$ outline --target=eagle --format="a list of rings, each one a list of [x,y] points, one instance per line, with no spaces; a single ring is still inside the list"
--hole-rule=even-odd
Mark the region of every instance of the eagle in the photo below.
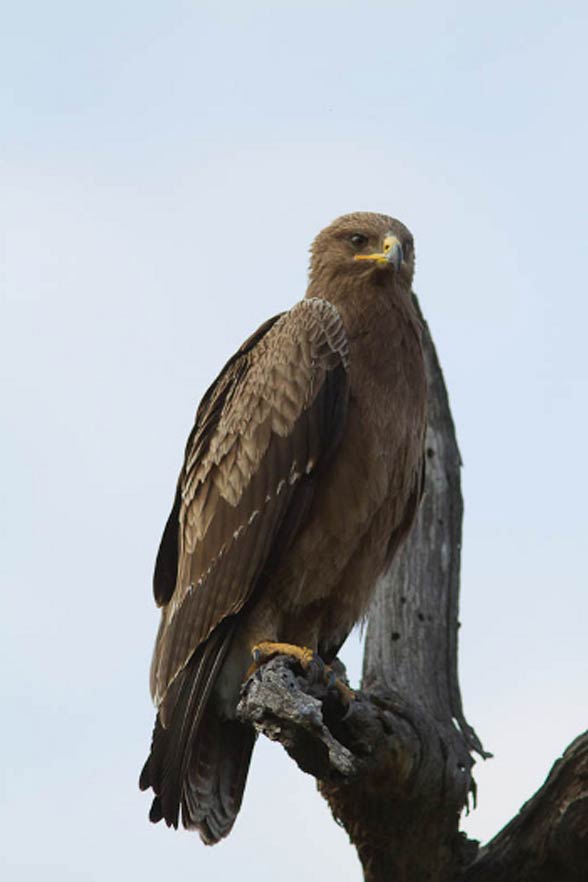
[[[304,299],[262,324],[228,361],[202,399],[188,441],[172,507],[157,554],[153,585],[161,616],[151,667],[150,686],[157,712],[150,753],[140,776],[140,788],[154,790],[150,821],[197,830],[205,844],[215,844],[230,832],[240,808],[256,732],[235,717],[241,687],[255,666],[280,653],[295,656],[304,667],[314,661],[330,665],[354,625],[365,616],[379,576],[389,564],[414,520],[422,490],[427,389],[419,319],[411,296],[415,256],[412,233],[399,221],[379,213],[357,212],[340,217],[319,233],[312,245],[308,288]]]

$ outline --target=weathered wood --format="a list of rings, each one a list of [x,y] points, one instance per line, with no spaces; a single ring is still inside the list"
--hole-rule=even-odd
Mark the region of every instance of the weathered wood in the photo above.
[[[460,882],[565,882],[585,882],[588,878],[588,731],[574,740],[552,768],[543,786],[521,809],[517,816],[480,851],[477,858],[461,877]]]
[[[334,729],[334,718],[328,719],[327,706],[333,705],[335,716],[343,717],[343,710],[335,707],[337,700],[329,689],[325,680],[311,683],[303,675],[295,659],[285,656],[279,656],[266,663],[245,683],[237,711],[240,719],[255,726],[258,732],[273,740],[281,743],[303,771],[313,775],[318,779],[342,778],[357,775],[361,762],[345,744],[350,742],[350,737],[335,737],[329,725]]]
[[[467,795],[467,772],[463,771],[456,791],[448,792],[443,782],[446,764],[446,746],[440,738],[433,718],[399,695],[358,692],[350,705],[343,701],[337,689],[320,678],[309,682],[294,659],[281,656],[267,663],[245,684],[238,710],[239,718],[254,725],[259,732],[281,743],[302,770],[316,777],[321,793],[328,800],[337,819],[347,829],[363,863],[366,880],[445,880],[464,864],[463,838],[456,834],[458,811]],[[452,812],[440,811],[447,801],[451,802]],[[340,664],[339,673],[344,677],[344,669]]]
[[[454,809],[444,798],[445,812],[440,809],[437,768],[445,768],[446,756],[439,740],[435,750],[434,727],[426,717],[418,717],[403,699],[358,693],[355,701],[346,709],[336,690],[321,681],[309,682],[293,659],[279,657],[266,664],[245,686],[239,709],[240,716],[272,740],[280,741],[302,770],[316,777],[322,794],[339,808],[338,818],[348,829],[364,865],[365,880],[439,880],[443,882],[584,882],[588,877],[588,732],[577,738],[553,767],[543,787],[524,805],[517,816],[484,848],[456,833],[457,818]],[[423,811],[422,797],[430,789],[431,811]]]
[[[455,728],[454,721],[462,735],[462,741],[471,750],[486,756],[474,731],[466,722],[463,714],[457,669],[458,602],[459,598],[461,541],[463,507],[460,476],[461,460],[446,389],[436,352],[425,319],[423,337],[429,387],[425,492],[413,530],[388,571],[380,581],[370,612],[363,669],[363,686],[368,689],[375,685],[408,695],[447,727]]]

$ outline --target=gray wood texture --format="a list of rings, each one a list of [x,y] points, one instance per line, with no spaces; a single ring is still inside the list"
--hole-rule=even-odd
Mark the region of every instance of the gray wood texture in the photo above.
[[[578,882],[588,881],[588,731],[576,738],[553,766],[543,786],[521,809],[515,818],[484,847],[480,850],[472,864],[467,868],[460,882]]]

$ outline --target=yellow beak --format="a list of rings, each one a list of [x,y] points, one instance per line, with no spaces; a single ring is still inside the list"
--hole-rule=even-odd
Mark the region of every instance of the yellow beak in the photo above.
[[[397,237],[388,234],[383,241],[383,249],[381,253],[363,254],[355,255],[355,260],[370,260],[383,267],[392,265],[397,273],[401,266],[403,258],[403,253],[401,244]]]

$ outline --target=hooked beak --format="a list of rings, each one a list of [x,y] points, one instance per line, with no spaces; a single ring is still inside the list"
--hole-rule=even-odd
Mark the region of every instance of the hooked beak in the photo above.
[[[392,235],[387,235],[383,241],[383,251],[379,253],[365,254],[361,254],[355,255],[355,260],[369,260],[374,262],[381,267],[393,266],[396,272],[399,272],[403,259],[403,253],[401,244],[397,237]]]

